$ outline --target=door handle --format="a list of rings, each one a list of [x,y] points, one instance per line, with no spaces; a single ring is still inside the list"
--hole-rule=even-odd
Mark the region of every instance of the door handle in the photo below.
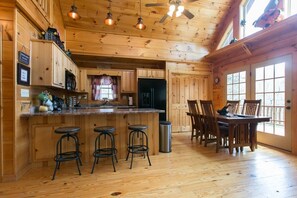
[[[286,109],[289,110],[292,108],[290,106],[286,106]]]

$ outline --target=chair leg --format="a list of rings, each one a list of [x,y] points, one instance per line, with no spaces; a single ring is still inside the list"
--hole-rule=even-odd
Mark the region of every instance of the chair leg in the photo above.
[[[94,160],[92,168],[91,174],[93,174],[95,165],[97,160],[96,161],[96,157],[94,157]]]
[[[147,156],[149,164],[149,166],[151,166],[151,162],[149,157],[149,153],[147,151]]]
[[[116,172],[115,165],[114,164],[114,160],[113,156],[111,157],[113,166],[114,172]]]
[[[52,179],[53,181],[55,178],[56,172],[58,168],[59,164],[59,162],[56,162],[56,164],[54,172]]]
[[[79,158],[77,158],[76,161],[77,166],[79,174],[80,176],[81,174],[81,172],[79,166],[80,166],[79,163]]]
[[[131,163],[130,164],[130,169],[132,169],[132,166],[134,154],[132,151]]]

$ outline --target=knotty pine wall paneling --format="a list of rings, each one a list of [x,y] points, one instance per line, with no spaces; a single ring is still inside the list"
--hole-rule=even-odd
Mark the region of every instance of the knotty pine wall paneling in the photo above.
[[[13,58],[14,44],[15,41],[14,36],[14,9],[13,2],[5,1],[0,2],[0,24],[2,27],[2,43],[1,47],[2,55],[2,73],[1,80],[2,92],[1,99],[2,103],[1,106],[1,110],[4,116],[1,119],[2,126],[1,127],[1,135],[0,164],[1,162],[0,177],[1,181],[9,180],[9,179],[14,177],[14,138],[14,128],[13,130],[14,115],[13,111],[14,107],[14,75],[14,62]]]
[[[139,59],[162,60],[168,60],[180,62],[190,62],[194,63],[202,59],[208,53],[206,49],[194,43],[186,42],[181,42],[147,38],[120,35],[103,33],[94,32],[82,30],[71,28],[66,28],[66,35],[67,47],[71,50],[73,54],[92,55],[101,56],[122,57]]]

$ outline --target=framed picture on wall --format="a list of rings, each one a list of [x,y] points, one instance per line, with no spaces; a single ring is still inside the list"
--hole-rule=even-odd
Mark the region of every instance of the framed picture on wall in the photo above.
[[[22,63],[18,63],[17,66],[17,84],[21,85],[30,86],[30,68],[26,66],[21,64]]]

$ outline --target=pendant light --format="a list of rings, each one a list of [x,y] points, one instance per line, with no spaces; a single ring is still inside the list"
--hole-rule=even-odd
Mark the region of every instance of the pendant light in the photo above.
[[[136,28],[140,30],[144,30],[146,27],[146,25],[144,25],[143,20],[141,16],[141,7],[142,3],[141,5],[141,0],[140,1],[140,15],[137,22],[136,27]]]
[[[75,6],[74,1],[72,7],[71,5],[71,9],[68,13],[68,16],[74,20],[77,20],[81,18],[77,11],[77,7]]]
[[[106,19],[104,21],[105,24],[110,26],[114,24],[115,21],[112,19],[111,6],[111,0],[107,0],[109,1],[109,8],[108,6],[109,11],[108,11]]]

